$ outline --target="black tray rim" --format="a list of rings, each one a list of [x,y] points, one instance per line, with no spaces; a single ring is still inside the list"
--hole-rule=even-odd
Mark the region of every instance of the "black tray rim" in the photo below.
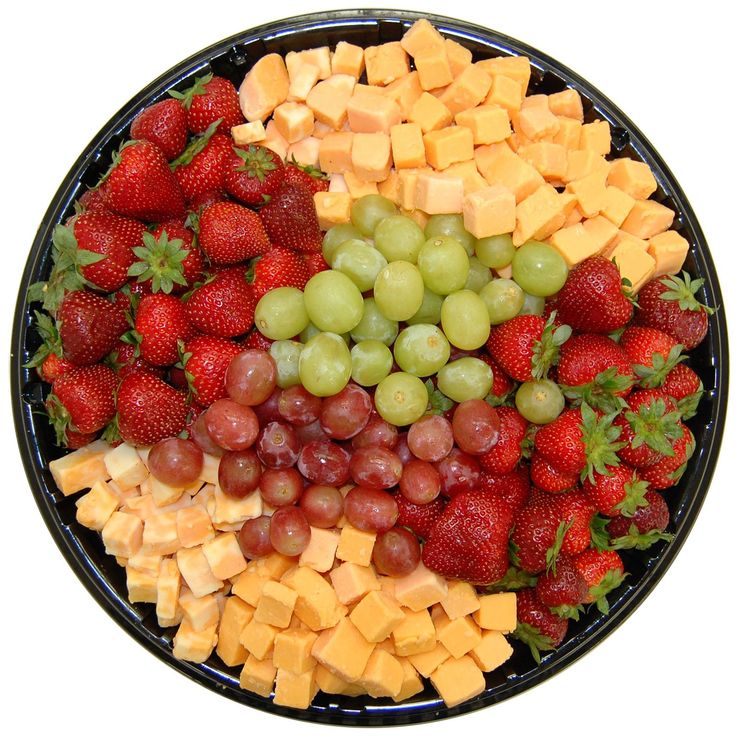
[[[292,16],[236,33],[195,53],[159,76],[126,103],[102,128],[76,160],[51,201],[36,233],[22,277],[14,314],[10,356],[11,397],[16,434],[26,476],[43,519],[61,553],[89,593],[122,629],[167,665],[214,692],[251,707],[291,719],[346,726],[405,725],[438,720],[485,708],[533,687],[566,668],[612,633],[641,605],[675,559],[696,521],[714,473],[725,423],[729,377],[728,342],[722,294],[711,254],[694,212],[677,180],[649,140],[612,101],[572,70],[530,45],[478,24],[442,15],[405,10],[372,8],[336,10]],[[712,417],[699,450],[697,469],[701,471],[675,537],[648,569],[644,583],[620,599],[608,618],[598,618],[588,629],[547,657],[532,674],[505,684],[499,693],[487,690],[476,698],[449,709],[436,697],[417,703],[342,709],[331,707],[301,711],[280,706],[245,691],[229,688],[217,679],[209,667],[176,660],[159,638],[143,628],[137,612],[119,597],[86,556],[68,526],[60,524],[42,468],[29,406],[23,396],[28,371],[21,366],[31,317],[24,294],[43,264],[52,229],[72,203],[84,170],[96,159],[95,153],[111,138],[125,130],[135,113],[164,94],[167,89],[206,66],[210,58],[223,54],[237,44],[326,27],[386,21],[404,26],[425,17],[442,31],[482,41],[502,54],[528,55],[533,63],[552,70],[592,100],[598,112],[621,123],[629,133],[631,146],[654,167],[658,181],[681,203],[680,216],[685,219],[699,246],[694,253],[706,282],[706,303],[719,307],[711,319],[712,358],[718,389],[712,397]]]

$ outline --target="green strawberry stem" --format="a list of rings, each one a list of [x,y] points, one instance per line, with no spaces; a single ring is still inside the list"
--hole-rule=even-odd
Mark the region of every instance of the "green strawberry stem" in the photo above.
[[[532,368],[532,375],[537,381],[546,378],[550,367],[557,364],[559,356],[559,348],[572,335],[572,329],[567,325],[555,326],[554,321],[557,313],[553,311],[545,325],[541,338],[533,345]]]
[[[680,412],[682,420],[687,420],[692,418],[696,414],[699,403],[704,393],[703,383],[700,381],[698,390],[684,397],[677,402],[678,410]]]
[[[183,261],[187,258],[189,251],[183,248],[183,241],[179,239],[169,240],[165,229],[157,240],[149,231],[143,234],[143,246],[137,246],[133,248],[133,253],[140,259],[131,265],[128,271],[128,276],[137,277],[137,282],[141,283],[150,280],[152,293],[162,292],[168,294],[173,290],[175,284],[186,286],[187,282],[183,274]]]
[[[620,395],[633,385],[634,381],[633,377],[619,374],[617,366],[611,366],[603,371],[599,372],[591,382],[575,386],[561,385],[561,389],[566,397],[574,405],[580,405],[583,401],[593,407],[607,413],[618,413],[626,404]]]
[[[610,544],[610,537],[607,528],[610,519],[602,516],[596,512],[592,518],[589,526],[591,533],[591,545],[594,549],[601,550],[607,550],[611,549]]]
[[[511,635],[528,646],[534,659],[537,664],[541,664],[541,652],[546,651],[553,651],[555,648],[550,637],[544,635],[535,627],[521,621]]]
[[[615,589],[620,586],[624,579],[629,576],[629,573],[622,573],[619,569],[608,570],[600,581],[589,589],[589,597],[592,599],[600,613],[608,616],[609,610],[609,604],[606,596]]]
[[[678,411],[667,412],[664,399],[656,398],[648,404],[644,404],[635,412],[628,410],[624,416],[629,422],[634,435],[631,445],[634,449],[644,444],[663,455],[670,456],[674,455],[672,444],[675,440],[682,436],[683,430],[680,422],[681,416]]]
[[[47,315],[41,312],[34,310],[34,315],[36,322],[36,330],[43,342],[28,362],[23,365],[24,368],[36,368],[42,365],[48,356],[53,354],[60,358],[62,357],[62,346],[57,324]]]
[[[556,531],[555,539],[551,547],[547,550],[545,555],[546,559],[546,572],[556,574],[556,562],[561,550],[565,535],[571,527],[573,523],[573,519],[561,521]]]
[[[168,93],[171,97],[180,101],[187,110],[190,109],[193,99],[195,95],[203,95],[207,93],[206,86],[213,78],[213,74],[209,73],[204,76],[195,78],[194,84],[183,92],[176,90],[169,90]]]
[[[504,577],[486,587],[486,592],[490,593],[514,591],[536,586],[537,578],[512,565],[507,571]]]
[[[629,517],[633,516],[638,508],[647,507],[649,504],[645,496],[648,489],[649,482],[636,478],[628,483],[624,484],[625,498],[618,504],[614,508],[620,511],[623,516]]]
[[[713,314],[714,309],[701,303],[696,299],[695,295],[702,287],[705,281],[704,279],[700,279],[692,280],[688,272],[682,271],[682,279],[674,275],[668,277],[661,282],[668,289],[659,295],[659,298],[665,301],[677,301],[680,308],[684,311],[704,311],[708,314]]]
[[[67,429],[73,429],[70,415],[68,411],[55,394],[51,393],[48,397],[45,403],[46,413],[49,421],[55,433],[56,440],[56,444],[60,446],[66,446],[67,442]]]
[[[576,605],[564,604],[559,606],[551,607],[550,610],[554,613],[562,618],[571,619],[575,621],[579,621],[580,613],[584,611],[584,606],[581,604]]]
[[[259,182],[263,182],[268,173],[276,169],[277,165],[274,160],[274,153],[265,147],[249,144],[247,148],[243,148],[233,147],[233,151],[244,162],[238,166],[236,170],[240,172],[246,172],[249,177],[257,178]]]
[[[686,356],[680,355],[685,347],[681,344],[677,344],[670,351],[666,359],[660,353],[655,351],[652,355],[652,365],[648,366],[637,364],[633,365],[633,369],[639,378],[640,385],[644,388],[653,388],[661,386],[670,371],[680,362],[685,360]]]
[[[454,406],[454,402],[442,393],[434,384],[430,378],[425,381],[425,387],[427,388],[429,399],[427,414],[436,414],[441,415],[450,410]]]
[[[673,534],[657,530],[652,530],[645,533],[640,533],[633,521],[626,535],[613,539],[609,547],[615,550],[628,549],[645,550],[649,548],[654,544],[660,541],[670,542],[674,538]]]
[[[599,417],[596,412],[584,401],[580,406],[582,418],[581,431],[586,454],[586,465],[581,474],[581,480],[589,479],[591,483],[595,485],[595,473],[605,475],[610,474],[609,467],[618,466],[620,462],[616,452],[623,447],[625,443],[617,441],[621,432],[621,428],[612,424],[617,414],[611,413]]]
[[[190,164],[194,157],[204,149],[211,138],[224,118],[220,118],[208,126],[204,133],[199,136],[194,137],[185,150],[177,158],[170,162],[169,166],[172,171],[176,170],[180,166]]]

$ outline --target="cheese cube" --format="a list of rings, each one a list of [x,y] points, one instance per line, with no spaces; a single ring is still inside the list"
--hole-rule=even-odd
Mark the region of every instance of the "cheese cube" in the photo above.
[[[351,155],[352,161],[352,169],[357,176],[366,181],[381,181],[387,178],[392,163],[391,154],[391,144],[389,134],[378,132],[376,133],[354,133]]]
[[[347,131],[330,132],[322,139],[320,147],[319,158],[320,169],[327,173],[343,173],[347,171],[352,171],[352,150],[354,133]]]
[[[535,168],[514,152],[504,143],[499,143],[476,147],[475,152],[475,159],[479,171],[490,185],[499,184],[504,185],[514,193],[517,204],[526,198],[544,184],[544,179]]]
[[[220,459],[220,457],[206,453],[204,453],[202,470],[201,470],[199,479],[205,483],[215,485],[218,480],[218,474]]]
[[[350,613],[349,618],[367,641],[376,643],[384,641],[404,618],[405,614],[392,597],[379,590],[371,590],[360,600]]]
[[[568,150],[578,150],[582,128],[582,124],[580,120],[558,115],[559,127],[557,132],[552,138],[552,143],[561,145]],[[555,95],[550,95],[550,99]]]
[[[398,660],[402,667],[403,680],[399,692],[393,699],[396,702],[400,702],[409,698],[419,693],[424,689],[424,685],[417,672],[408,659],[401,657]]]
[[[128,598],[131,603],[137,602],[156,603],[157,597],[157,576],[151,574],[128,566],[126,569],[126,581],[128,593]]]
[[[295,561],[293,558],[273,551],[272,553],[251,563],[251,565],[258,574],[269,579],[278,580],[290,569],[294,567]]]
[[[149,476],[149,472],[138,453],[135,447],[127,443],[122,443],[107,452],[104,457],[105,465],[110,476],[123,491],[138,485]]]
[[[215,536],[215,532],[212,526],[210,517],[206,510],[202,505],[194,505],[180,509],[176,513],[176,526],[178,539],[182,547],[189,548],[198,546],[211,539]]]
[[[284,59],[287,70],[291,79],[305,65],[311,65],[316,67],[319,71],[319,79],[327,79],[331,74],[331,63],[330,50],[328,45],[299,51],[291,51],[286,54]]]
[[[476,64],[470,64],[463,69],[447,87],[440,96],[440,100],[446,105],[453,115],[477,106],[487,97],[492,85],[492,77],[481,67]]]
[[[252,143],[258,143],[264,141],[266,137],[265,128],[261,120],[250,122],[231,127],[230,133],[234,143],[240,146],[246,146]]]
[[[436,169],[441,170],[456,162],[467,161],[473,158],[474,149],[472,133],[469,128],[457,125],[429,132],[424,135],[424,145],[427,162]]]
[[[514,245],[519,246],[531,239],[543,240],[559,229],[564,223],[567,216],[566,207],[574,203],[574,199],[558,193],[552,185],[544,184],[516,206],[516,226],[512,236]]]
[[[265,146],[276,153],[282,158],[286,157],[289,145],[276,126],[272,118],[266,125],[265,130],[266,136],[262,143]],[[215,484],[216,479],[207,481]]]
[[[271,657],[274,645],[276,635],[279,629],[267,623],[263,623],[255,620],[255,612],[253,617],[243,628],[240,635],[240,642],[248,652],[258,659],[262,660]]]
[[[443,172],[446,176],[461,179],[463,183],[463,190],[465,195],[472,193],[480,189],[486,188],[488,184],[478,171],[474,159],[455,163],[447,167]]]
[[[463,201],[463,215],[465,228],[477,238],[487,237],[512,232],[516,225],[516,200],[513,192],[504,185],[495,185],[481,188],[466,195]]]
[[[484,631],[480,643],[470,651],[470,655],[478,667],[484,672],[492,671],[508,660],[513,653],[513,648],[501,632],[497,631]]]
[[[600,243],[579,223],[561,229],[556,232],[548,239],[548,243],[557,250],[564,259],[569,268],[598,253],[603,249]]]
[[[185,487],[180,487],[172,486],[161,481],[153,475],[150,475],[144,483],[149,488],[153,500],[156,506],[161,507],[177,502],[181,498],[185,491]],[[200,487],[201,483],[197,482],[197,486]]]
[[[377,534],[373,532],[359,530],[349,525],[345,525],[341,530],[339,543],[337,548],[336,555],[337,559],[347,562],[351,562],[359,565],[368,566],[371,560],[373,548]]]
[[[633,206],[627,217],[621,225],[621,229],[643,239],[647,239],[664,232],[672,225],[675,213],[671,209],[653,200],[637,200]]]
[[[375,698],[382,697],[394,697],[399,694],[403,681],[403,669],[398,659],[384,649],[377,648],[371,653],[364,670],[358,681],[370,696]]]
[[[76,501],[76,518],[79,523],[90,529],[101,531],[112,514],[118,509],[120,501],[118,497],[104,480],[94,483],[90,491]]]
[[[332,584],[339,601],[346,605],[350,605],[361,599],[367,592],[381,589],[372,567],[367,567],[349,562],[344,562],[330,572]]]
[[[348,74],[358,79],[362,74],[365,68],[363,48],[359,46],[343,41],[338,41],[331,59],[331,70],[333,74]]]
[[[648,249],[648,241],[620,230],[616,236],[601,254],[608,258],[619,244],[624,243],[631,245],[634,245],[641,250],[646,252]]]
[[[383,181],[377,183],[378,193],[390,200],[395,204],[399,204],[399,181],[397,169],[392,168],[387,178]]]
[[[405,616],[394,628],[391,635],[397,655],[402,656],[409,656],[430,651],[436,646],[436,631],[428,609],[424,608],[416,611],[403,608]]]
[[[567,166],[565,174],[561,180],[566,183],[582,178],[597,171],[602,171],[609,172],[611,165],[604,157],[591,150],[568,150],[567,157]],[[610,180],[606,183],[610,184]]]
[[[307,567],[295,567],[282,577],[281,582],[296,591],[298,595],[294,608],[295,615],[311,629],[317,631],[333,627],[347,611],[346,606],[341,605],[333,588],[319,573]]]
[[[249,655],[240,674],[239,683],[240,688],[257,694],[263,697],[268,697],[272,692],[277,672],[276,668],[270,659],[260,660],[252,655]]]
[[[466,616],[450,620],[444,612],[440,611],[434,618],[434,623],[438,640],[450,653],[453,657],[458,658],[463,656],[480,643],[481,639],[481,630],[470,617]]]
[[[449,214],[462,212],[463,206],[463,181],[460,177],[445,175],[439,172],[422,172],[418,174],[416,181],[415,202],[416,208],[428,214]]]
[[[311,654],[312,647],[317,638],[318,634],[308,629],[290,629],[277,633],[274,643],[273,660],[275,666],[279,669],[284,669],[296,674],[302,674],[314,669],[316,661]]]
[[[448,592],[447,581],[443,578],[427,568],[421,561],[415,570],[395,581],[394,593],[398,602],[414,611],[421,611],[445,598]]]
[[[348,102],[347,111],[348,122],[351,130],[356,133],[371,133],[380,132],[388,134],[392,126],[398,124],[401,120],[401,111],[399,105],[393,100],[381,95],[366,95],[358,96],[354,94]]]
[[[244,498],[235,498],[224,493],[218,483],[214,491],[214,511],[211,516],[213,525],[217,528],[221,525],[235,524],[240,525],[248,519],[260,516],[262,511],[262,500],[258,489]]]
[[[615,260],[621,274],[621,278],[627,280],[632,285],[623,287],[628,293],[636,294],[639,290],[654,274],[656,267],[656,261],[647,251],[634,242],[620,242],[611,252],[608,256],[610,260]]]
[[[291,101],[287,101],[276,107],[273,113],[273,119],[276,126],[279,131],[286,140],[290,144],[300,140],[311,134],[314,128],[314,112],[305,104]]]
[[[386,97],[395,101],[400,108],[402,121],[407,119],[412,108],[424,91],[421,86],[419,81],[418,72],[413,71],[408,74],[392,82],[382,89]]]
[[[657,182],[650,168],[646,163],[626,158],[618,158],[611,163],[607,183],[622,190],[637,200],[645,200],[657,190]]]
[[[368,84],[384,86],[410,72],[409,61],[406,53],[399,42],[389,42],[374,46],[370,46],[364,49],[365,68]]]
[[[290,80],[287,101],[304,102],[311,90],[321,78],[321,70],[316,64],[306,63],[301,63],[289,76]]]
[[[241,109],[246,120],[250,122],[257,120],[265,120],[273,111],[275,107],[285,101],[288,95],[289,87],[289,76],[284,60],[279,53],[270,53],[258,59],[252,68],[247,72],[239,89],[239,97]]]
[[[217,642],[217,626],[215,625],[200,631],[195,630],[186,618],[181,623],[173,640],[173,654],[175,658],[196,663],[203,663],[209,658]]]
[[[200,631],[219,624],[220,616],[220,612],[217,600],[215,596],[211,594],[197,598],[189,591],[181,593],[179,602],[186,618],[192,626],[195,631]]]
[[[448,108],[439,100],[431,94],[424,91],[412,106],[407,117],[408,121],[419,125],[424,133],[441,129],[450,124],[452,120],[452,114]]]
[[[348,685],[346,681],[318,663],[315,668],[315,680],[320,691],[330,694],[340,694],[344,693]]]
[[[672,230],[650,237],[648,244],[648,251],[655,261],[655,271],[652,275],[652,279],[665,274],[676,274],[681,270],[689,250],[688,242],[678,233]]]
[[[556,115],[582,122],[584,114],[581,96],[577,90],[570,88],[548,95],[548,103],[550,111]]]
[[[322,191],[314,193],[314,199],[319,225],[322,230],[326,230],[335,225],[350,222],[350,217],[352,198],[351,194],[347,191],[343,192]]]
[[[516,594],[512,592],[503,592],[479,596],[479,609],[473,613],[474,620],[481,628],[508,633],[515,630],[517,624],[516,611]]]
[[[109,445],[101,441],[96,441],[50,462],[49,469],[57,486],[64,496],[70,495],[80,490],[91,487],[99,481],[109,481],[110,476],[103,458],[109,449]]]
[[[611,141],[610,124],[605,120],[598,120],[582,125],[579,147],[585,150],[591,150],[604,156],[609,154],[611,150]]]
[[[343,175],[350,197],[352,200],[360,198],[369,194],[377,194],[378,192],[377,185],[375,181],[366,182],[361,179],[353,172],[347,172]]]
[[[105,548],[105,552],[109,555],[128,558],[135,554],[141,547],[143,535],[143,522],[135,515],[118,511],[114,511],[109,517],[102,530],[102,538]]]
[[[444,645],[438,642],[434,648],[426,652],[409,656],[408,658],[412,665],[422,676],[427,678],[445,661],[450,658],[451,654]]]
[[[348,618],[342,617],[335,626],[320,633],[312,648],[312,656],[327,669],[348,682],[355,682],[362,675],[370,656],[375,648],[375,644],[368,642]]]
[[[485,680],[482,672],[470,656],[466,655],[458,659],[449,659],[439,666],[431,676],[430,680],[440,696],[448,707],[453,707],[482,693],[485,688]]]
[[[449,85],[453,80],[453,75],[446,49],[443,43],[430,48],[423,49],[414,56],[414,64],[419,77],[421,87],[425,90],[429,90]]]
[[[470,584],[466,582],[458,580],[450,580],[448,583],[448,592],[446,597],[439,602],[450,620],[452,620],[473,613],[479,610],[481,603],[474,587]]]
[[[162,555],[154,554],[143,554],[140,549],[136,554],[127,559],[126,566],[149,574],[155,577],[158,577],[162,562],[164,558]]]
[[[169,511],[151,516],[144,521],[141,551],[145,554],[169,555],[175,553],[181,546],[177,531],[177,521],[178,511]]]
[[[167,558],[161,561],[159,573],[157,580],[156,613],[159,621],[174,619],[177,613],[178,603],[181,587],[181,576],[175,560],[171,558]]]
[[[471,130],[474,144],[477,145],[501,142],[511,135],[511,129],[507,110],[499,106],[490,104],[459,111],[455,116],[455,123]]]
[[[405,123],[391,126],[390,131],[393,164],[397,169],[419,167],[426,166],[425,147],[421,127],[416,123]]]
[[[484,69],[493,76],[502,75],[512,79],[518,83],[520,87],[522,95],[526,95],[531,75],[531,67],[529,58],[524,56],[503,56],[477,62]]]
[[[567,151],[563,145],[547,141],[538,141],[520,147],[517,152],[522,158],[533,166],[547,181],[560,181],[567,171]]]
[[[280,628],[285,628],[289,626],[298,595],[296,591],[274,580],[269,580],[262,586],[261,595],[254,614],[254,620],[261,623],[265,623]]]
[[[336,530],[311,527],[311,531],[310,540],[305,550],[301,553],[298,564],[301,566],[306,566],[323,573],[328,571],[332,568],[335,558],[335,554],[339,543],[340,535]]]
[[[400,43],[402,47],[410,56],[415,57],[423,52],[445,46],[444,39],[438,30],[425,18],[421,18],[413,23],[401,38]]]
[[[618,227],[620,227],[632,209],[636,200],[624,191],[614,186],[606,186],[602,207],[599,212]]]
[[[504,75],[494,75],[492,78],[492,84],[489,92],[483,104],[491,104],[499,106],[505,109],[510,113],[514,113],[519,111],[522,105],[523,95],[522,85],[516,80]]]
[[[192,592],[197,597],[201,597],[220,589],[223,585],[222,581],[216,578],[211,571],[201,547],[197,547],[189,549],[179,549],[176,554],[177,565],[183,578]]]
[[[217,579],[224,580],[236,576],[245,570],[247,565],[235,533],[229,532],[218,535],[212,539],[205,542],[202,546],[202,550],[213,574]]]
[[[286,669],[277,668],[273,703],[279,705],[301,709],[307,709],[317,692],[314,668],[301,674],[296,674]]]
[[[263,587],[269,578],[258,573],[254,565],[252,564],[247,567],[245,571],[237,577],[232,586],[231,592],[245,602],[255,608],[259,603]]]
[[[606,218],[601,215],[586,220],[581,224],[585,230],[593,239],[597,248],[597,252],[603,251],[612,241],[617,236],[618,231],[612,223]]]
[[[225,600],[222,614],[219,623],[216,653],[227,666],[234,666],[244,664],[248,655],[240,640],[242,631],[252,618],[253,608],[234,596],[228,596]]]
[[[605,205],[607,188],[606,185],[606,171],[595,171],[582,178],[569,182],[566,190],[574,194],[577,200],[579,209],[586,218],[596,217]]]
[[[328,78],[317,83],[309,92],[306,99],[306,105],[312,109],[315,119],[329,126],[335,130],[340,130],[347,118],[347,107],[349,99],[352,95],[356,80],[351,74],[333,74]]]

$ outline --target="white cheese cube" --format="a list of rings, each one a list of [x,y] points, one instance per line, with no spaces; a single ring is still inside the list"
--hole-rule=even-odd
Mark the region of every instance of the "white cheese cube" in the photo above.
[[[127,443],[123,443],[105,453],[104,459],[105,465],[110,476],[123,491],[139,485],[148,477],[149,472],[135,447]]]

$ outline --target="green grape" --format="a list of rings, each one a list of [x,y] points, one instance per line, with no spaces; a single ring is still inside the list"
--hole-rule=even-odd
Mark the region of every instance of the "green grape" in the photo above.
[[[352,379],[361,386],[370,387],[376,385],[389,374],[393,366],[393,356],[390,349],[382,342],[375,340],[365,340],[355,345],[351,348],[352,371]]]
[[[535,296],[546,297],[557,293],[565,283],[568,273],[568,268],[564,259],[553,247],[541,242],[529,240],[516,251],[512,261],[512,270],[513,278],[523,290]]]
[[[519,314],[533,314],[538,316],[542,316],[544,312],[546,302],[544,297],[535,296],[524,292],[524,302],[520,311]]]
[[[385,257],[375,248],[363,241],[350,240],[341,244],[335,249],[332,259],[332,268],[345,274],[354,282],[361,292],[370,291],[378,274],[387,264]]]
[[[351,357],[349,349],[340,335],[329,332],[322,332],[311,339],[304,346],[299,359],[298,371],[301,382],[305,389],[314,395],[322,397],[335,395],[341,391],[348,383],[351,373]]]
[[[471,357],[462,357],[443,366],[437,373],[437,386],[444,395],[458,403],[472,399],[482,399],[489,393],[493,383],[493,372],[489,365],[477,358]]]
[[[445,297],[436,294],[425,287],[422,303],[418,311],[410,318],[406,320],[409,325],[420,324],[439,324],[441,315],[441,307]]]
[[[342,223],[333,226],[326,231],[323,238],[322,253],[327,263],[331,265],[332,254],[339,245],[348,240],[358,240],[363,242],[363,237],[359,230],[353,225],[349,223]]]
[[[481,263],[475,256],[471,256],[469,260],[469,273],[463,288],[479,293],[483,287],[491,281],[492,275],[489,268]]]
[[[461,290],[447,296],[444,301],[441,310],[441,323],[443,331],[451,344],[462,350],[474,350],[485,344],[490,334],[490,319],[488,311],[484,302],[478,294],[469,290]]]
[[[307,283],[304,290],[304,301],[309,320],[319,329],[326,332],[342,333],[349,332],[359,323],[363,313],[363,299],[359,289],[348,276],[334,269],[316,273]]]
[[[377,385],[374,396],[375,405],[379,414],[386,422],[399,426],[406,426],[416,421],[425,413],[429,401],[427,388],[420,378],[403,372],[396,372],[390,374]]]
[[[302,343],[291,340],[276,340],[271,345],[269,349],[269,353],[276,363],[277,373],[277,377],[276,381],[278,386],[283,389],[300,383],[299,372],[299,359],[304,346]]]
[[[430,217],[424,227],[425,238],[428,239],[442,235],[448,235],[458,240],[465,250],[468,256],[474,253],[476,240],[474,236],[465,229],[463,221],[463,216],[459,214],[435,214]]]
[[[360,232],[363,236],[372,237],[376,226],[382,219],[397,214],[398,210],[395,204],[383,196],[376,194],[368,194],[354,201],[351,208],[351,222]]]
[[[364,311],[361,320],[350,333],[352,340],[357,343],[367,340],[376,340],[388,346],[393,343],[398,333],[398,322],[385,317],[378,307],[374,298],[370,297],[364,300]]]
[[[255,324],[259,331],[266,337],[273,340],[287,340],[297,335],[309,324],[309,318],[306,306],[305,295],[298,289],[291,287],[278,287],[268,292],[259,300],[255,310]]]
[[[524,292],[513,280],[500,278],[492,281],[481,289],[480,296],[483,300],[489,313],[491,325],[497,325],[509,320],[518,315],[524,303]]]
[[[515,398],[515,403],[519,412],[526,420],[535,424],[548,424],[558,417],[564,409],[565,401],[563,394],[556,383],[548,379],[544,379],[537,381],[529,381],[522,383],[517,390]]]
[[[399,367],[406,372],[421,377],[426,377],[435,373],[448,361],[451,351],[450,344],[440,329],[434,325],[426,324],[417,324],[406,328],[400,332],[394,344],[394,356]]]
[[[417,260],[417,264],[426,287],[441,295],[446,295],[463,288],[468,277],[469,269],[469,258],[460,242],[450,235],[439,235],[427,240],[420,250]]]
[[[323,332],[310,322],[304,330],[299,335],[299,339],[303,345],[313,337]],[[351,338],[349,333],[344,333],[340,335],[349,347],[350,345]]]
[[[503,234],[478,239],[475,248],[475,254],[481,262],[489,268],[500,269],[510,265],[516,251],[510,234]]]
[[[420,272],[416,265],[405,261],[393,261],[380,271],[374,285],[374,299],[382,314],[389,319],[399,321],[404,321],[412,317],[419,309],[423,301],[424,283]]]
[[[416,222],[403,215],[392,215],[380,221],[376,226],[373,234],[375,246],[389,262],[400,260],[416,263],[418,254],[426,239],[422,230]]]

